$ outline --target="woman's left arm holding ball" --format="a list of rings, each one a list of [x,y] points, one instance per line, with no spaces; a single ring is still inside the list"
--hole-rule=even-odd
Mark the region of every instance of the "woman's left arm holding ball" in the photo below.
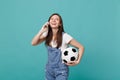
[[[82,57],[84,51],[84,47],[78,42],[74,39],[73,39],[68,43],[71,45],[77,48],[78,48],[78,59],[75,61],[73,61],[66,63],[66,65],[71,66],[73,66],[79,64]]]

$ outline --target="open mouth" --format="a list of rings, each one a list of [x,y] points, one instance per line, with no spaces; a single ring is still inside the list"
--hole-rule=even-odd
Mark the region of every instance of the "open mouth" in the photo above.
[[[54,26],[58,24],[54,23],[51,23],[51,25],[55,25]]]

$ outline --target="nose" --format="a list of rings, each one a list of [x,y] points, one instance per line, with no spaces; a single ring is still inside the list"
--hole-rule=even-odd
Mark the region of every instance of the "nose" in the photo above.
[[[51,21],[55,22],[57,20],[54,19]]]
[[[52,21],[55,22],[55,20]]]

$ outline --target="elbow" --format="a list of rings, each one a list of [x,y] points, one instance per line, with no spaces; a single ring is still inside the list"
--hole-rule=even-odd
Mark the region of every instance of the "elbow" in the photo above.
[[[84,53],[85,47],[82,46],[82,49]]]
[[[85,47],[84,49],[84,46],[81,47],[84,52]]]
[[[79,49],[83,51],[84,51],[85,47],[84,49],[84,46],[80,46]]]
[[[84,46],[82,46],[83,51],[84,50]]]
[[[36,43],[32,41],[31,44],[33,46],[37,45],[36,44]]]

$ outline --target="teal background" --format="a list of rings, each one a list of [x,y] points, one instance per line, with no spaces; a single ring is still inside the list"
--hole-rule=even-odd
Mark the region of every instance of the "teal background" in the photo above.
[[[78,41],[85,46],[85,51],[81,61],[79,65],[71,67],[70,68],[70,73],[69,80],[120,80],[120,25],[120,0],[0,0],[0,80],[44,80],[45,76],[44,69],[47,59],[47,54],[46,49],[43,42],[42,44],[35,47],[31,45],[31,41],[32,39],[37,33],[43,24],[47,21],[49,16],[53,13],[56,12],[60,14],[62,16],[64,24],[65,31],[67,32]]]

